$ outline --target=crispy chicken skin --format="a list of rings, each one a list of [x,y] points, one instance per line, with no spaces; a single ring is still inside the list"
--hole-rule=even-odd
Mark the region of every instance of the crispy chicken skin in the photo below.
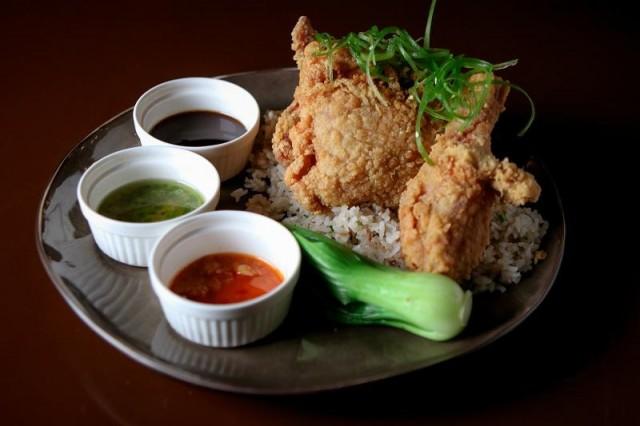
[[[445,128],[443,133],[438,135],[431,151],[435,165],[424,164],[416,176],[409,181],[400,201],[399,214],[402,252],[407,266],[412,269],[445,274],[456,280],[469,279],[473,268],[477,266],[489,241],[492,210],[495,201],[500,198],[509,203],[520,205],[538,200],[540,188],[533,176],[507,160],[499,161],[492,155],[490,134],[504,106],[508,93],[508,85],[494,85],[490,89],[486,103],[478,116],[466,127],[459,121],[451,121]],[[474,78],[484,78],[477,74]]]
[[[397,207],[401,193],[405,188],[406,182],[416,174],[423,162],[415,146],[415,128],[416,106],[399,84],[397,76],[392,70],[388,71],[388,83],[376,83],[385,103],[374,97],[364,75],[346,49],[337,50],[333,57],[333,80],[327,74],[327,58],[316,54],[320,46],[314,39],[315,31],[306,17],[301,17],[292,32],[292,47],[300,72],[299,83],[292,102],[279,118],[273,140],[273,149],[276,159],[286,168],[285,181],[301,204],[309,210],[318,212],[334,206],[374,203],[387,207]],[[429,120],[423,120],[423,132],[425,141],[433,141],[435,132]]]

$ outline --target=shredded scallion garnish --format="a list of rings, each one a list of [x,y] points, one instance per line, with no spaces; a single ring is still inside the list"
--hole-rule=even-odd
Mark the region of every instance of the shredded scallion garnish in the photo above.
[[[525,95],[530,104],[531,110],[530,118],[518,135],[522,136],[529,128],[535,117],[535,109],[531,97],[520,87],[508,82],[494,78],[494,71],[508,68],[517,64],[517,59],[494,64],[484,60],[451,53],[448,49],[432,48],[430,35],[436,0],[433,0],[430,6],[422,45],[405,30],[397,27],[387,27],[380,29],[375,25],[365,32],[350,33],[341,38],[336,38],[326,33],[316,33],[316,39],[321,46],[315,55],[327,57],[327,72],[329,80],[333,81],[333,56],[338,49],[347,48],[355,61],[365,75],[372,93],[383,105],[387,104],[375,83],[376,79],[384,82],[389,81],[384,71],[389,67],[395,70],[399,78],[413,83],[407,90],[418,106],[415,128],[416,145],[421,155],[429,164],[433,164],[424,145],[422,135],[422,120],[426,113],[433,119],[447,122],[458,119],[466,126],[480,113],[489,93],[489,89],[492,84],[506,84]],[[484,73],[484,78],[471,80],[471,76]]]

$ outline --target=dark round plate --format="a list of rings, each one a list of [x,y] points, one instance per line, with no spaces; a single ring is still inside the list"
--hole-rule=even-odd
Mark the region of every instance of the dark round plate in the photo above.
[[[564,248],[565,226],[561,203],[551,176],[534,160],[529,160],[528,167],[543,187],[543,197],[537,207],[551,224],[542,246],[549,254],[521,283],[504,293],[476,295],[469,325],[462,335],[448,342],[433,342],[392,328],[340,326],[321,320],[313,309],[307,309],[309,300],[297,292],[289,315],[282,326],[268,338],[249,346],[233,349],[217,349],[198,346],[178,337],[167,324],[149,282],[146,269],[127,266],[113,261],[98,250],[80,210],[76,197],[76,187],[81,174],[95,161],[112,152],[140,144],[134,132],[131,109],[113,118],[89,135],[69,153],[54,174],[42,200],[37,224],[36,239],[41,259],[54,284],[67,302],[83,321],[108,342],[135,360],[158,371],[188,382],[216,389],[259,394],[293,394],[340,388],[402,374],[429,366],[477,349],[504,335],[524,320],[542,301],[551,287],[560,266]],[[262,109],[281,109],[289,104],[297,81],[297,70],[292,68],[236,74],[220,77],[245,87],[256,97]],[[235,208],[228,192],[240,186],[241,177],[224,184],[220,208]],[[308,273],[302,275],[298,289],[304,289],[313,277]]]

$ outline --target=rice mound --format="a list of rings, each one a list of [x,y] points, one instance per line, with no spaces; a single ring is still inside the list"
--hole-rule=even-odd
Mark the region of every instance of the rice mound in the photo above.
[[[252,156],[243,187],[237,189],[230,194],[237,201],[250,194],[246,202],[246,209],[286,223],[295,224],[324,234],[350,247],[356,252],[385,264],[403,268],[404,264],[401,253],[400,232],[396,211],[375,204],[350,207],[346,206],[334,207],[328,214],[316,214],[308,212],[297,202],[284,182],[284,168],[276,162],[271,147],[271,141],[279,114],[277,111],[266,111]],[[473,272],[469,285],[476,291],[506,291],[506,285],[516,284],[522,279],[522,274],[532,269],[533,265],[545,257],[545,253],[539,250],[540,243],[549,225],[536,210],[499,203],[495,207],[491,228],[490,244],[485,251],[481,262]]]

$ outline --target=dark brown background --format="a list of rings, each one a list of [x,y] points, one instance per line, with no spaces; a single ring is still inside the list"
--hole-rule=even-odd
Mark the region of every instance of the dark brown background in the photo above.
[[[624,158],[632,157],[637,138],[638,35],[633,15],[614,2],[544,1],[440,1],[433,32],[433,44],[497,62],[517,56],[522,62],[506,76],[528,89],[536,101],[540,117],[525,142],[548,162],[563,194],[569,225],[567,254],[558,280],[544,304],[515,332],[477,353],[410,375],[345,391],[301,397],[264,398],[210,391],[171,379],[133,362],[100,339],[76,317],[56,291],[39,262],[33,237],[39,199],[60,160],[87,134],[110,117],[131,106],[144,90],[162,81],[183,76],[203,76],[292,65],[289,32],[299,14],[308,14],[319,29],[338,34],[377,25],[397,24],[417,35],[422,33],[427,1],[349,2],[342,0],[248,2],[243,0],[198,2],[160,0],[131,2],[4,2],[0,10],[0,67],[2,102],[0,143],[2,148],[2,259],[0,415],[4,424],[168,424],[318,424],[556,424],[607,425],[640,424],[637,401],[640,393],[640,323],[637,279],[623,260],[626,249],[602,239],[605,235],[629,237],[625,213],[638,193],[636,172],[623,166]],[[524,111],[525,104],[514,97],[510,111]]]

